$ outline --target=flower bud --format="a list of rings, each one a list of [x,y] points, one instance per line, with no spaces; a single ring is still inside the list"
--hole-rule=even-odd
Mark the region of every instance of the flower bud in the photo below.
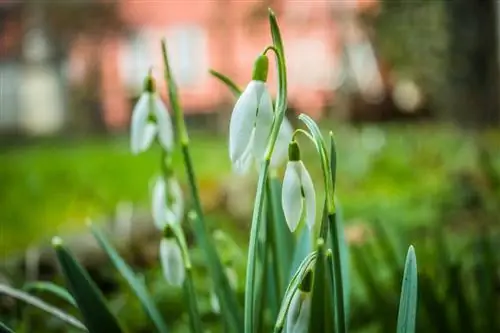
[[[253,71],[252,76],[252,80],[265,82],[267,81],[268,73],[269,62],[268,57],[264,54],[258,56],[254,63]]]
[[[174,286],[180,286],[183,284],[185,277],[185,269],[182,256],[182,253],[178,243],[174,238],[163,238],[160,242],[160,260],[163,274],[168,283]]]

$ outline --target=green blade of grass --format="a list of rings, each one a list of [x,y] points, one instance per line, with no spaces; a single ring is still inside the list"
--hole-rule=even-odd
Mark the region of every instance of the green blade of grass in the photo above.
[[[74,317],[48,304],[42,300],[29,294],[19,290],[10,287],[6,285],[0,284],[0,294],[4,294],[14,298],[20,300],[41,310],[46,312],[68,324],[78,329],[86,332],[87,330],[84,324]]]
[[[188,304],[189,318],[191,330],[192,333],[202,333],[203,331],[201,321],[201,317],[198,310],[197,304],[197,300],[193,280],[192,271],[192,267],[188,267],[190,268],[186,268],[186,277],[184,283],[184,291],[188,300]]]
[[[132,290],[135,294],[159,332],[164,333],[168,332],[167,326],[163,319],[163,318],[156,306],[143,282],[141,281],[127,264],[121,257],[116,250],[102,232],[97,227],[90,223],[89,226],[93,235],[101,247],[108,256],[111,262],[127,282]]]
[[[0,320],[0,333],[13,333],[15,332],[3,323]]]
[[[35,282],[31,282],[24,285],[23,289],[27,292],[46,292],[50,294],[54,295],[59,298],[76,307],[78,307],[72,295],[64,288],[51,282],[41,281],[37,281]]]
[[[210,74],[222,82],[232,93],[236,98],[238,98],[242,92],[242,89],[228,77],[219,72],[212,69],[210,69],[209,72]]]
[[[81,265],[77,262],[73,256],[65,247],[61,239],[55,236],[52,241],[58,260],[63,272],[70,291],[74,298],[82,315],[87,328],[92,333],[104,333],[115,332],[117,333],[124,332],[116,317],[112,314],[105,301],[104,297],[101,292]]]
[[[402,285],[401,295],[400,299],[397,323],[397,333],[414,333],[415,329],[417,306],[417,263],[415,253],[413,246],[410,246],[407,253]]]

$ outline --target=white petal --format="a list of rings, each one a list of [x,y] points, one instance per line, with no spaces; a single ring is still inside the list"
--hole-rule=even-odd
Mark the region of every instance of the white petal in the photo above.
[[[172,285],[177,286],[181,286],[184,281],[185,277],[185,270],[182,257],[181,251],[178,245],[175,240],[171,239],[167,239],[163,238],[160,243],[160,259],[163,272],[165,279]]]
[[[270,163],[272,167],[277,167],[286,161],[288,154],[288,145],[292,138],[293,134],[293,129],[290,123],[286,117],[285,117],[279,131],[276,143]]]
[[[303,192],[304,190],[305,201],[306,217],[306,222],[309,228],[312,229],[315,223],[316,215],[316,199],[314,187],[311,177],[304,165],[302,161],[299,161],[300,165],[300,176]]]
[[[164,180],[161,176],[156,179],[153,189],[152,194],[152,212],[153,220],[155,225],[159,230],[163,230],[166,224],[165,215],[166,190],[166,185]]]
[[[282,205],[286,221],[291,231],[295,231],[300,221],[303,207],[303,200],[301,192],[300,174],[297,171],[301,169],[296,166],[301,161],[292,161],[287,164],[284,177],[282,189]]]
[[[183,194],[180,186],[177,180],[173,177],[168,179],[168,191],[169,195],[174,199],[170,207],[168,207],[173,214],[174,219],[174,223],[178,223],[182,222],[184,215],[184,203]]]
[[[148,101],[149,99],[149,93],[143,93],[140,97],[132,112],[131,127],[131,150],[133,154],[137,154],[144,151],[144,144],[145,128],[148,123],[149,111]]]
[[[257,102],[257,94],[255,82],[252,80],[246,88],[236,103],[231,116],[229,127],[229,148],[230,158],[233,163],[241,158],[241,156],[247,148],[256,119]]]
[[[154,123],[148,122],[145,126],[144,128],[142,142],[140,151],[146,151],[151,145],[156,135],[157,131],[157,127]]]
[[[170,151],[173,149],[174,142],[173,135],[173,128],[171,118],[165,105],[159,96],[155,94],[154,99],[155,106],[154,110],[157,121],[158,133],[159,142],[165,150]]]
[[[233,168],[234,172],[241,175],[247,173],[253,161],[252,148],[255,141],[255,128],[253,128],[245,150],[243,152],[237,159],[233,161]]]
[[[259,82],[262,84],[258,86],[259,101],[256,126],[256,131],[255,140],[253,148],[253,154],[258,163],[259,162],[262,161],[267,147],[269,135],[270,133],[274,117],[273,109],[272,104],[272,100],[266,86],[263,82]]]

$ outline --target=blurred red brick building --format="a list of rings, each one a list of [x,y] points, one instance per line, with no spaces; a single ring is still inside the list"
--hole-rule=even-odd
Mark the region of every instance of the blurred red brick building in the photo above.
[[[149,67],[153,66],[156,77],[160,80],[160,90],[165,97],[162,75],[163,66],[161,60],[160,41],[164,36],[167,41],[174,74],[179,86],[183,106],[188,113],[213,113],[218,107],[232,98],[228,90],[208,74],[208,69],[213,68],[233,78],[238,84],[243,85],[249,81],[254,58],[271,42],[267,18],[267,7],[271,6],[277,13],[284,38],[289,77],[289,91],[290,101],[298,110],[304,110],[306,104],[310,113],[318,112],[324,103],[323,93],[332,89],[338,79],[340,60],[339,44],[341,40],[341,20],[348,20],[360,11],[373,8],[376,4],[374,0],[330,1],[304,1],[290,0],[268,1],[195,0],[147,1],[122,0],[120,4],[120,12],[130,31],[126,36],[110,36],[100,45],[100,54],[102,74],[102,100],[107,122],[110,126],[119,128],[128,123],[132,98],[140,94],[142,81]],[[71,51],[70,66],[72,79],[75,84],[85,73],[86,49],[93,47],[92,41],[76,39]],[[270,86],[274,88],[274,71],[270,72]]]

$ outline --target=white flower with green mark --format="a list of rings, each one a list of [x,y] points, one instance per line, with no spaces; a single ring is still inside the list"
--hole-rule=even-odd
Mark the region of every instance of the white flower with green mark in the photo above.
[[[272,100],[266,85],[268,69],[268,59],[265,55],[261,55],[257,59],[254,66],[253,79],[247,86],[239,98],[234,107],[229,126],[229,153],[232,163],[234,171],[238,174],[243,174],[247,173],[252,164],[262,161],[266,150],[270,133],[274,118],[274,114]],[[271,166],[277,166],[285,160],[287,143],[291,138],[293,132],[290,123],[285,119],[281,126],[273,155],[271,159]]]
[[[286,333],[303,333],[308,332],[311,313],[311,296],[310,292],[304,292],[300,290],[297,290],[292,298],[287,314],[286,319]]]
[[[149,73],[145,80],[144,90],[132,112],[131,127],[131,150],[133,154],[138,154],[149,149],[154,139],[157,138],[164,150],[171,151],[174,145],[173,138],[173,131],[171,118],[165,105],[156,91],[156,85],[153,77]]]
[[[174,286],[180,286],[183,284],[185,277],[185,269],[182,254],[180,247],[175,238],[170,238],[164,237],[160,242],[160,261],[164,277],[168,282],[170,284]]]
[[[184,217],[184,202],[182,190],[176,178],[171,176],[166,179],[162,176],[158,176],[154,184],[152,194],[152,213],[154,224],[160,230],[164,230],[166,223],[181,223]]]
[[[304,218],[307,225],[311,230],[315,224],[316,214],[316,199],[314,187],[312,180],[308,172],[300,158],[300,153],[298,143],[292,140],[289,145],[289,161],[286,167],[282,189],[282,205],[286,221],[290,230],[295,231],[300,221]]]

